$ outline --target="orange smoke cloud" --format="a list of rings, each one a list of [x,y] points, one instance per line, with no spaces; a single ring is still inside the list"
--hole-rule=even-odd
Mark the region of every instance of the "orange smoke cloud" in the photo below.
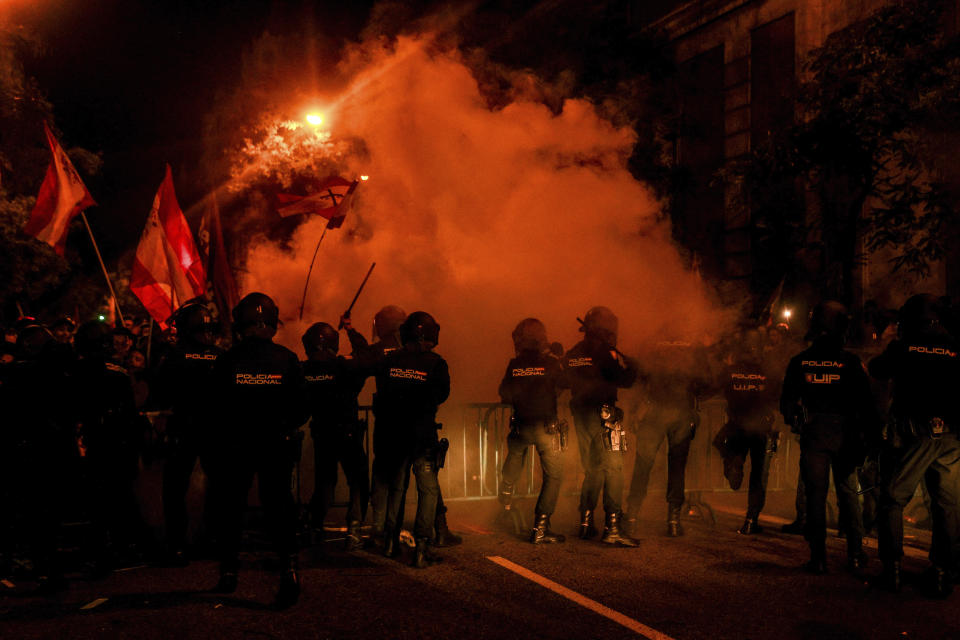
[[[366,146],[363,158],[345,158],[348,177],[371,176],[361,186],[344,228],[327,233],[311,281],[303,322],[296,321],[307,266],[326,221],[316,217],[297,229],[288,251],[263,240],[249,246],[244,291],[262,290],[277,299],[285,323],[278,339],[299,352],[299,337],[311,323],[322,320],[333,324],[350,301],[371,261],[378,264],[353,312],[354,325],[367,335],[373,314],[387,303],[432,313],[441,325],[439,351],[450,362],[455,400],[495,402],[497,385],[512,351],[511,330],[522,317],[535,316],[545,322],[550,338],[570,347],[580,338],[576,319],[596,304],[608,305],[620,318],[620,345],[629,352],[656,335],[701,335],[718,318],[698,277],[684,269],[651,192],[631,176],[625,165],[634,141],[632,130],[615,128],[586,101],[568,100],[558,115],[539,103],[519,99],[499,110],[489,110],[472,74],[456,52],[431,52],[428,39],[405,38],[390,49],[362,49],[352,81],[336,103],[334,136],[360,138]]]

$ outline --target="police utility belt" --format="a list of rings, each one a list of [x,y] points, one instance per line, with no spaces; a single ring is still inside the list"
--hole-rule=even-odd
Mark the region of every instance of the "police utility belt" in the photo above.
[[[555,419],[536,421],[531,424],[537,424],[542,423],[544,430],[547,435],[554,436],[556,444],[555,448],[561,452],[565,451],[567,447],[569,430],[569,426],[566,420]],[[519,433],[520,424],[515,415],[511,415],[510,420],[510,429],[512,433]]]
[[[893,420],[893,435],[903,438],[909,438],[928,437],[932,439],[938,439],[947,433],[956,433],[955,427],[951,424],[939,417],[921,418],[904,418],[900,417]]]

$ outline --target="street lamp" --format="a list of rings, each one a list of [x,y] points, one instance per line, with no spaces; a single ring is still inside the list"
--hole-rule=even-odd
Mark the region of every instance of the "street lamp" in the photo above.
[[[310,113],[306,115],[306,119],[307,123],[313,126],[318,126],[322,125],[324,119],[322,114],[316,113]]]

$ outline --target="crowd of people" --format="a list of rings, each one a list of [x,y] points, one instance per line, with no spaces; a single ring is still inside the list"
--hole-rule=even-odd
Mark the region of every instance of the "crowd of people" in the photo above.
[[[331,507],[340,465],[349,485],[345,545],[349,552],[365,547],[399,558],[407,488],[412,473],[417,494],[412,565],[422,569],[443,560],[435,549],[462,542],[449,529],[438,477],[449,444],[438,436],[437,410],[451,392],[447,362],[435,352],[441,327],[429,313],[386,306],[375,315],[372,344],[343,316],[338,327],[318,321],[301,336],[306,360],[274,341],[280,313],[270,296],[252,292],[233,309],[230,335],[222,335],[210,309],[201,300],[187,303],[172,317],[169,338],[146,346],[139,326],[112,328],[100,320],[77,325],[67,317],[46,326],[27,317],[5,335],[0,372],[0,398],[8,418],[0,435],[1,509],[10,516],[0,531],[0,571],[11,572],[14,558],[27,557],[42,594],[64,588],[63,524],[79,517],[90,522],[84,541],[93,575],[109,572],[125,552],[151,545],[134,489],[147,441],[164,460],[162,487],[164,538],[154,559],[168,566],[186,566],[189,520],[186,497],[198,461],[207,479],[204,516],[221,570],[214,592],[236,591],[247,497],[254,476],[281,572],[275,605],[289,608],[299,598],[298,533],[301,517],[290,483],[302,455],[303,425],[309,422],[314,454],[315,489],[306,511],[314,528],[320,531]],[[866,529],[877,523],[883,569],[877,580],[889,590],[900,590],[904,508],[921,483],[930,497],[933,538],[926,584],[931,595],[948,596],[956,576],[956,544],[960,540],[958,419],[949,394],[960,380],[960,362],[948,312],[941,300],[920,294],[903,305],[896,323],[883,322],[879,312],[864,320],[870,339],[886,348],[866,364],[845,346],[850,317],[839,302],[822,302],[812,310],[805,346],[794,340],[785,325],[745,327],[713,348],[685,340],[660,340],[632,358],[617,349],[619,322],[610,308],[590,308],[581,323],[582,340],[568,350],[548,339],[545,325],[535,317],[521,320],[512,334],[515,348],[499,387],[500,400],[513,410],[499,498],[505,513],[519,508],[514,493],[531,444],[540,458],[543,479],[528,540],[534,544],[563,543],[566,537],[550,528],[563,476],[562,454],[571,436],[558,400],[567,391],[582,475],[577,536],[620,547],[637,547],[638,521],[658,450],[667,440],[667,536],[681,537],[687,458],[698,425],[700,401],[718,394],[725,399],[726,422],[714,438],[731,488],[740,489],[749,456],[748,505],[741,535],[760,534],[770,457],[778,449],[780,417],[799,438],[798,520],[783,530],[804,534],[811,548],[807,571],[826,574],[826,507],[829,477],[833,473],[850,571],[861,572],[868,561],[862,542]],[[370,473],[358,397],[368,378],[375,379]],[[148,409],[167,414],[161,439],[143,413]],[[636,456],[625,506],[624,460]],[[617,406],[620,389],[639,388],[623,406]],[[341,329],[350,343],[350,356],[341,355]],[[372,505],[371,532],[364,541],[368,505]],[[594,517],[602,496],[603,520]]]

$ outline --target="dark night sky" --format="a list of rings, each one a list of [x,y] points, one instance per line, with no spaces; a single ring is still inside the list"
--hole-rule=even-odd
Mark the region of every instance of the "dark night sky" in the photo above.
[[[99,205],[88,215],[109,260],[134,245],[167,162],[172,165],[183,209],[201,194],[190,191],[190,180],[181,178],[195,169],[200,158],[203,119],[218,91],[228,89],[238,78],[242,51],[265,30],[280,34],[309,17],[346,39],[355,38],[365,23],[370,3],[317,1],[275,2],[246,2],[235,0],[12,0],[17,20],[39,36],[44,48],[39,55],[26,61],[27,69],[53,104],[55,120],[67,147],[78,146],[103,153],[104,164],[99,175],[87,178],[88,186]]]

